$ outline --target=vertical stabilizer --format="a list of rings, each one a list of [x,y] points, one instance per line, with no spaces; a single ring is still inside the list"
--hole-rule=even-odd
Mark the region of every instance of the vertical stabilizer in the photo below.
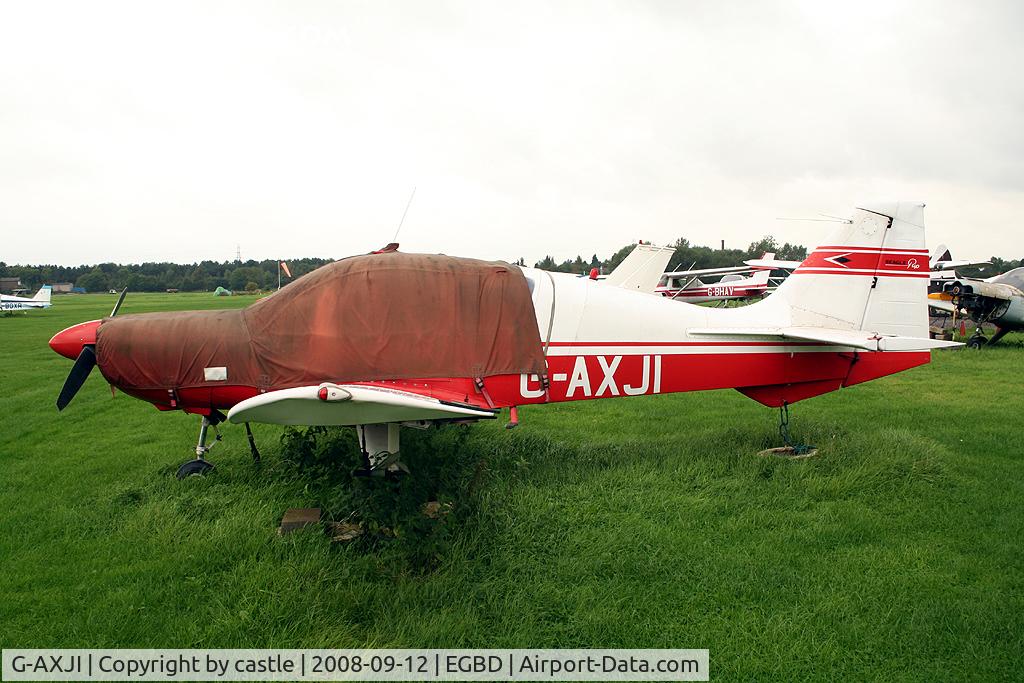
[[[50,303],[51,299],[51,285],[43,285],[32,298],[33,301],[46,303]]]
[[[661,247],[648,244],[640,243],[626,257],[604,280],[606,284],[653,294],[675,250],[671,247]]]
[[[922,202],[866,204],[855,210],[850,222],[842,224],[823,245],[816,248],[773,295],[787,302],[791,310],[791,325],[846,330],[865,330],[881,334],[928,338],[927,291],[929,276],[929,255],[926,249]]]

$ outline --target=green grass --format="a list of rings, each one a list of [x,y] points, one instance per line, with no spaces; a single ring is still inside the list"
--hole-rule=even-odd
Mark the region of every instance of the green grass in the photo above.
[[[282,456],[279,427],[254,426],[265,463],[252,464],[242,429],[230,426],[210,457],[219,467],[212,476],[177,482],[172,473],[194,448],[198,418],[166,412],[111,391],[96,371],[63,415],[52,404],[72,363],[48,350],[46,339],[69,324],[106,315],[114,296],[57,297],[52,309],[0,319],[3,378],[0,393],[0,644],[4,647],[709,647],[714,679],[1020,679],[1024,634],[1024,467],[1019,436],[1024,368],[1020,341],[979,352],[939,352],[931,365],[798,404],[792,409],[794,434],[821,447],[820,456],[799,462],[757,458],[753,453],[776,442],[777,413],[729,391],[523,408],[518,431],[489,422],[457,435],[411,438],[412,464],[426,478],[448,466],[456,481],[441,486],[456,508],[443,530],[337,546],[314,530],[280,538],[274,529],[288,507],[323,505],[338,512],[345,478]],[[246,305],[252,298],[129,294],[123,312]]]

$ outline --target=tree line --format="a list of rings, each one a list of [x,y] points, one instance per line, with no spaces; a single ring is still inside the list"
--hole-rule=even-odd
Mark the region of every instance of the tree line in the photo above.
[[[69,282],[90,292],[100,292],[127,287],[134,292],[158,292],[173,289],[184,291],[212,291],[219,286],[232,290],[258,289],[269,290],[277,287],[278,273],[276,260],[225,262],[205,261],[188,264],[179,264],[166,262],[134,264],[104,263],[93,265],[68,266],[48,265],[8,265],[0,261],[0,277],[18,277],[27,289],[34,290],[44,284]],[[331,261],[323,258],[303,258],[286,261],[293,276],[290,280],[282,274],[282,285]]]

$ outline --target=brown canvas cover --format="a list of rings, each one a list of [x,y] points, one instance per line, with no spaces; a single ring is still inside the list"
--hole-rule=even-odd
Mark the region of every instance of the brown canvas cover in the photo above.
[[[426,378],[468,377],[545,372],[543,353],[529,288],[521,270],[505,263],[443,256],[394,252],[354,257],[328,264],[243,310],[158,313],[124,316],[105,320],[96,333],[98,364],[105,377],[115,385],[142,389],[242,385],[273,389],[333,382]],[[205,368],[227,368],[227,381],[206,381]]]

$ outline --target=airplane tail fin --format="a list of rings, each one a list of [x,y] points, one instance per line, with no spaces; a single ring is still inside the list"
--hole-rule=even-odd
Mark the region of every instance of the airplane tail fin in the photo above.
[[[771,273],[771,269],[755,269],[749,278],[750,282],[755,285],[768,285]]]
[[[945,244],[939,244],[934,250],[929,260],[931,269],[935,269],[938,263],[948,261],[952,261],[951,253]]]
[[[671,247],[661,247],[648,244],[640,243],[626,257],[604,280],[605,284],[653,294],[675,250]]]
[[[43,285],[32,298],[33,301],[41,302],[46,303],[50,303],[51,299],[51,294],[52,290],[50,285]]]
[[[809,255],[778,288],[773,296],[781,298],[790,306],[792,326],[823,328],[835,330],[862,330],[877,334],[928,339],[927,289],[929,281],[929,255],[925,246],[923,203],[899,202],[864,206],[855,210],[851,220],[837,229],[823,245],[816,248]]]

